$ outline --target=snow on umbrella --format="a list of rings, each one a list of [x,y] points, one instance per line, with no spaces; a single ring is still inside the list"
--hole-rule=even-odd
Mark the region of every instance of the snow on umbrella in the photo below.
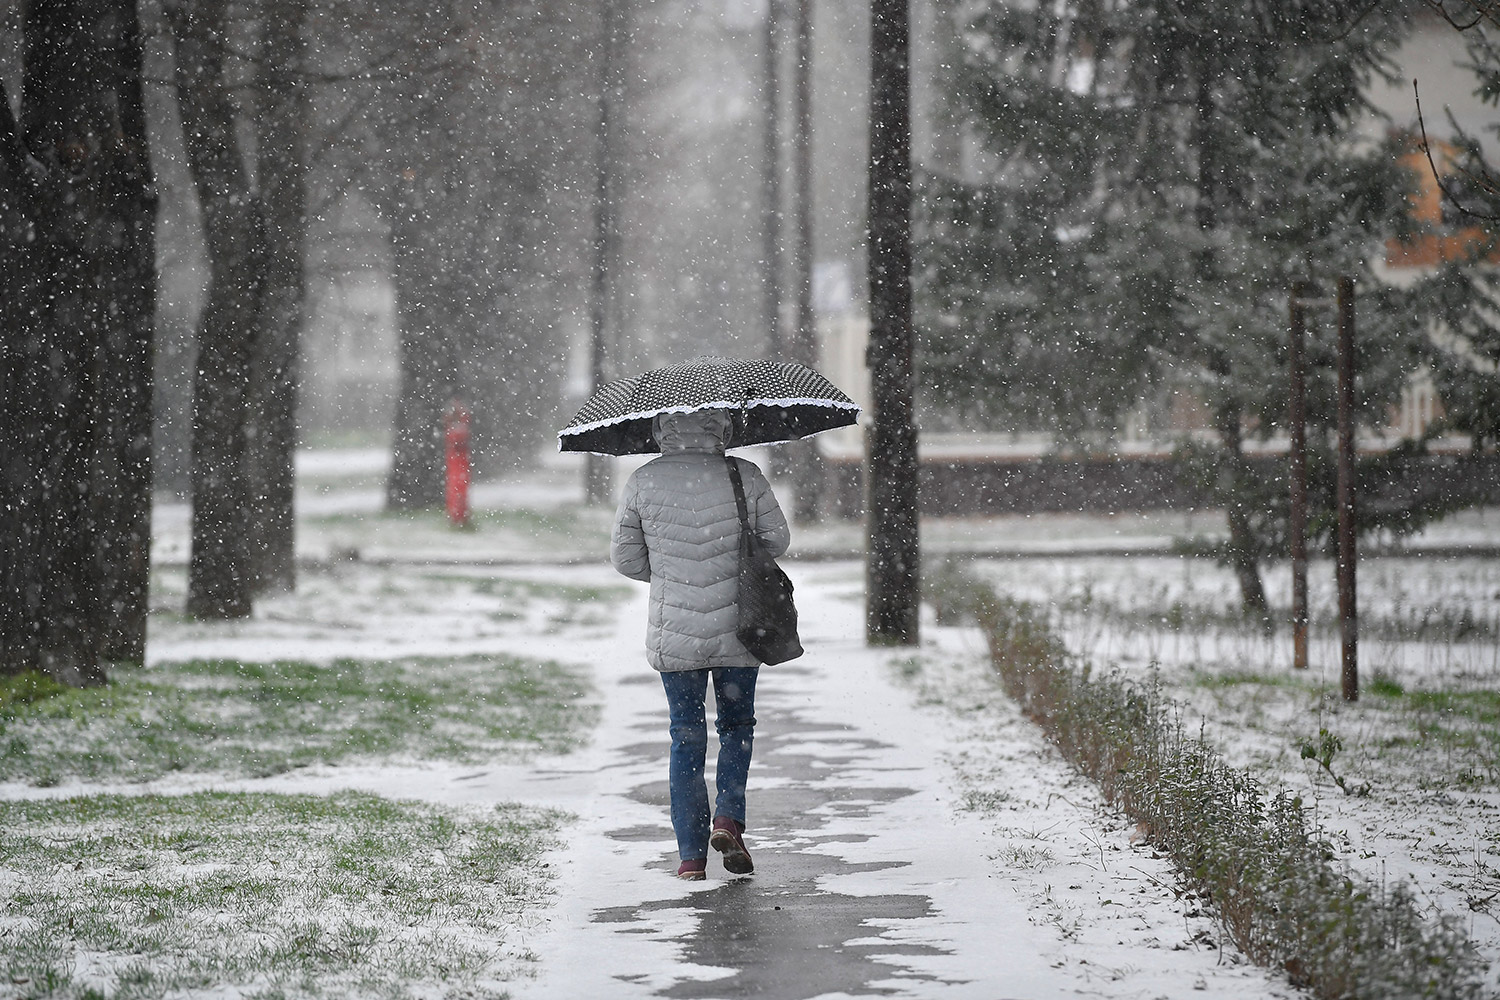
[[[811,368],[792,362],[706,357],[649,371],[635,377],[611,382],[599,387],[559,434],[560,451],[618,455],[656,453],[659,449],[651,430],[656,415],[715,409],[733,410],[736,415],[727,448],[794,440],[855,423],[861,409],[827,379]]]

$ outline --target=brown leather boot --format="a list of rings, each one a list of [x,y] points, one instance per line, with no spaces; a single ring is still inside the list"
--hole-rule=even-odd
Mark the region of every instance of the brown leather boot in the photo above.
[[[744,825],[728,817],[720,816],[714,819],[710,839],[710,846],[721,853],[725,869],[733,875],[746,875],[754,872],[753,862],[742,840]]]

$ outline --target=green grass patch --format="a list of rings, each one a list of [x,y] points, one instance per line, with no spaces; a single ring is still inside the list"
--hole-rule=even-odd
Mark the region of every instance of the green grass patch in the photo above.
[[[535,752],[564,753],[576,746],[596,712],[586,675],[574,666],[502,656],[384,660],[340,660],[327,664],[286,661],[255,663],[226,660],[199,660],[113,670],[107,687],[49,692],[48,696],[14,701],[0,720],[0,779],[48,786],[69,779],[142,781],[181,771],[267,776],[310,764],[334,764],[353,759],[443,759],[467,761],[522,757]]]
[[[65,694],[71,689],[41,672],[27,671],[16,675],[0,676],[0,720],[9,720],[33,711],[37,703]]]
[[[1437,748],[1447,751],[1465,768],[1464,778],[1469,785],[1486,778],[1490,784],[1500,778],[1500,691],[1480,688],[1456,689],[1407,689],[1394,682],[1377,677],[1369,687],[1371,706],[1384,711],[1389,719],[1407,727],[1406,737],[1396,746],[1426,751]]]
[[[1500,782],[1500,691],[1483,688],[1433,689],[1408,687],[1378,671],[1363,686],[1359,707],[1343,706],[1344,714],[1355,713],[1368,724],[1379,722],[1373,734],[1361,735],[1363,726],[1347,720],[1339,734],[1286,733],[1288,740],[1302,758],[1314,761],[1344,790],[1386,783],[1394,766],[1418,787],[1442,787],[1456,782],[1470,788]],[[1320,703],[1337,703],[1340,697],[1338,683],[1324,683],[1307,674],[1268,669],[1262,673],[1240,670],[1225,672],[1195,671],[1188,675],[1192,684],[1214,696],[1216,709],[1207,714],[1220,720],[1253,718],[1264,722],[1269,707],[1304,708],[1316,712]],[[1343,763],[1336,772],[1327,751],[1328,739],[1336,739]],[[1362,778],[1346,784],[1340,773],[1345,765]]]
[[[1061,597],[1054,606],[1063,616],[1082,617],[1123,628],[1153,630],[1172,633],[1229,634],[1264,634],[1267,620],[1237,604],[1225,604],[1221,598],[1169,599],[1165,587],[1146,584],[1124,599],[1104,594],[1087,585]],[[1360,636],[1367,641],[1443,643],[1488,643],[1500,638],[1500,616],[1482,606],[1463,605],[1450,607],[1406,607],[1362,610],[1359,619]],[[1342,626],[1332,609],[1315,609],[1308,627],[1313,636],[1335,636]],[[1272,628],[1289,628],[1283,612],[1273,612]]]
[[[1194,685],[1210,690],[1246,687],[1276,688],[1316,695],[1322,692],[1323,686],[1299,676],[1284,672],[1257,673],[1239,670],[1221,672],[1195,671],[1190,675]]]
[[[581,604],[616,604],[630,595],[630,588],[626,585],[590,586],[554,582],[456,574],[426,573],[424,579],[438,582],[463,584],[479,595],[523,602],[544,599]]]
[[[1500,725],[1500,691],[1483,689],[1465,690],[1418,690],[1404,691],[1399,695],[1412,710],[1450,717],[1461,717],[1478,724],[1491,726]]]
[[[550,879],[541,859],[563,819],[559,814],[509,805],[466,813],[346,791],[329,797],[210,793],[181,796],[98,796],[74,799],[0,802],[0,973],[7,997],[150,998],[188,991],[259,997],[390,997],[499,994],[503,981],[525,972],[529,957],[512,943],[513,931],[547,895]]]
[[[307,429],[299,434],[298,449],[310,451],[355,449],[390,448],[392,434],[386,426],[355,429]]]

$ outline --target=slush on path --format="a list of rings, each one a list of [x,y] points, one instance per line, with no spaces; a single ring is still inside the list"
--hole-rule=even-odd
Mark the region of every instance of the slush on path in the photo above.
[[[864,646],[858,564],[793,565],[807,655],[791,663],[761,668],[747,838],[757,866],[749,878],[733,877],[712,862],[702,883],[676,880],[677,846],[669,820],[666,713],[659,680],[641,657],[647,599],[645,587],[617,611],[615,626],[601,635],[568,637],[568,655],[593,664],[604,711],[591,745],[529,773],[495,772],[497,788],[467,787],[465,796],[515,798],[564,807],[579,817],[554,863],[561,876],[553,911],[523,944],[538,960],[537,974],[508,986],[520,998],[620,997],[795,998],[870,996],[1036,1000],[1083,996],[1134,997],[1265,997],[1294,995],[1262,970],[1235,962],[1193,936],[1205,923],[1186,920],[1167,865],[1141,849],[1013,708],[991,704],[981,725],[936,706],[919,705],[912,689],[899,681],[901,655]],[[978,661],[978,639],[960,630],[934,629],[921,655],[935,663]],[[975,809],[963,786],[962,769],[975,768],[1008,794],[997,809]],[[558,655],[553,640],[540,636],[515,649],[521,655]],[[605,567],[579,567],[568,579],[607,580]]]

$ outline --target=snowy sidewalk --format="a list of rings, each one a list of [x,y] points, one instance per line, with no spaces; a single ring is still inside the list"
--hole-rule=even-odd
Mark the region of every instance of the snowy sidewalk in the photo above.
[[[757,708],[759,721],[750,789],[749,841],[759,869],[750,880],[731,880],[711,857],[709,882],[692,885],[671,878],[677,861],[667,814],[664,703],[657,678],[632,652],[599,665],[606,709],[586,781],[593,793],[572,806],[584,816],[562,858],[561,899],[551,930],[530,944],[543,960],[538,980],[517,990],[521,997],[629,996],[798,998],[875,992],[991,998],[1052,995],[1042,939],[1027,923],[1024,907],[997,905],[984,878],[974,878],[979,826],[955,818],[935,772],[933,754],[944,742],[931,719],[913,717],[905,697],[882,680],[884,654],[873,654],[851,641],[849,627],[860,606],[823,600],[844,614],[805,613],[809,654],[803,661],[763,669]],[[625,619],[644,622],[643,599],[626,608]]]
[[[919,708],[892,666],[917,651],[868,649],[863,642],[859,565],[794,566],[808,655],[761,672],[747,837],[758,871],[748,880],[729,880],[713,857],[707,883],[679,883],[667,807],[665,708],[657,676],[644,664],[645,587],[620,608],[614,627],[557,635],[510,636],[507,652],[592,663],[604,710],[592,744],[566,757],[491,769],[428,768],[339,775],[338,784],[369,784],[384,795],[448,802],[518,801],[567,809],[579,817],[552,862],[559,873],[555,906],[538,927],[524,929],[511,948],[536,957],[536,975],[505,984],[519,1000],[572,1000],[579,997],[826,998],[873,994],[925,998],[1181,997],[1206,988],[1216,997],[1290,996],[1270,975],[1220,955],[1192,903],[1175,898],[1171,869],[1129,840],[1128,829],[1100,814],[1092,787],[1076,778],[1007,702],[995,702],[979,713],[988,729],[976,745],[973,723],[956,723],[946,708]],[[526,578],[590,585],[611,581],[606,567],[508,570]],[[982,774],[992,808],[965,810],[958,763]],[[976,660],[972,634],[946,653],[930,640],[922,657]]]

